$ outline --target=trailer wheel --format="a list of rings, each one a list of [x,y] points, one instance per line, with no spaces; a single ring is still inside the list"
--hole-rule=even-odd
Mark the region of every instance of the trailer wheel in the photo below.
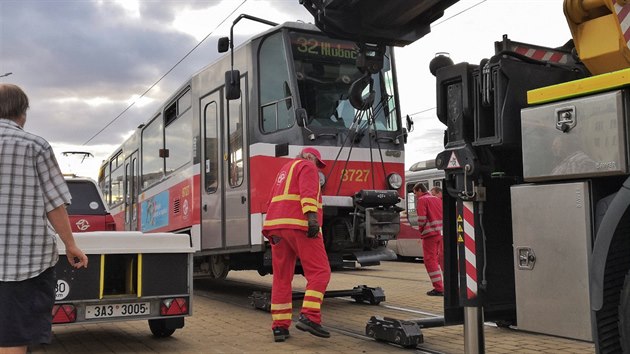
[[[229,262],[226,256],[222,255],[210,255],[210,273],[213,279],[221,279],[219,280],[225,279],[229,271]]]
[[[620,340],[620,343],[624,353],[630,353],[630,270],[626,275],[623,287],[621,291],[618,315]]]
[[[153,335],[158,338],[165,338],[170,336],[175,332],[175,328],[167,328],[166,325],[166,321],[162,319],[156,319],[152,320],[148,320],[149,326],[150,329]]]

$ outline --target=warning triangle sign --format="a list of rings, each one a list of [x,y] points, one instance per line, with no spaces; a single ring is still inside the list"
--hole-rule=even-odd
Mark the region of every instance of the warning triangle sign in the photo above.
[[[458,232],[460,233],[463,232],[463,229],[461,225],[459,225],[457,231]]]
[[[461,243],[465,242],[464,241],[461,235],[459,235],[457,241],[457,242]]]
[[[446,168],[461,168],[460,164],[454,151],[453,151],[449,160]]]
[[[458,215],[457,220],[457,222],[462,222],[463,220],[461,215]]]

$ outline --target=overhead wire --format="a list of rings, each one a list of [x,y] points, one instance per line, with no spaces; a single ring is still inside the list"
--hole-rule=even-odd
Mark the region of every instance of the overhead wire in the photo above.
[[[472,9],[478,6],[487,1],[488,0],[481,0],[475,4],[441,21],[432,25],[431,26],[432,29],[443,23],[448,21]],[[413,116],[430,111],[436,109],[436,107],[432,107],[410,114],[407,115],[412,116]]]
[[[211,31],[202,39],[190,50],[176,63],[164,74],[154,83],[120,113],[86,141],[81,145],[86,145],[99,135],[115,122],[121,117],[137,102],[141,99],[149,92],[169,74],[194,51],[207,39],[220,27],[237,11],[249,0],[244,0],[229,14]]]

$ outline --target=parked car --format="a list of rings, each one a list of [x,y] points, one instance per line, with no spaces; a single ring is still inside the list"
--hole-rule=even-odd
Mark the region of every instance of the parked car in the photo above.
[[[107,208],[100,190],[96,183],[92,179],[80,177],[66,177],[66,181],[73,199],[67,209],[73,233],[74,232],[103,231],[115,231],[116,229],[114,220]]]

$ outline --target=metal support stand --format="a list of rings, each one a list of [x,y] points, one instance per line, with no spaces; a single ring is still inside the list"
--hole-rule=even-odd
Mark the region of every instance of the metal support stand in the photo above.
[[[481,307],[464,307],[464,348],[466,354],[481,354],[485,353],[485,344],[483,328],[483,311]]]

